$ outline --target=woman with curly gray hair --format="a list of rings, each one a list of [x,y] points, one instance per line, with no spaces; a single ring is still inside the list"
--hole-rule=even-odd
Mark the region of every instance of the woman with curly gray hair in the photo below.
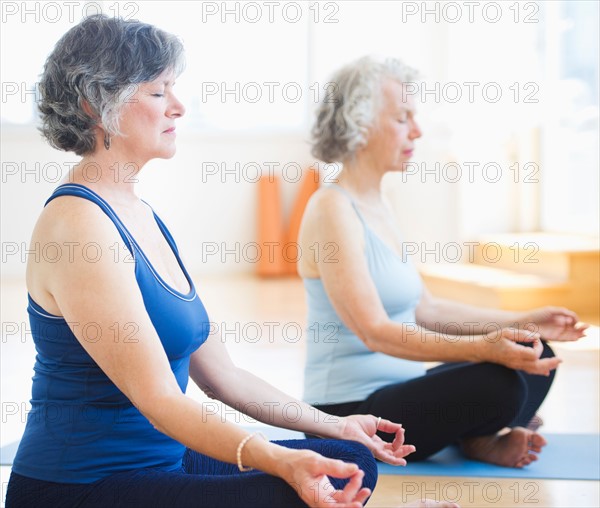
[[[344,164],[336,183],[320,189],[312,196],[304,215],[299,237],[300,248],[307,251],[317,245],[336,245],[335,262],[330,257],[302,257],[297,268],[304,282],[308,305],[308,329],[315,340],[308,340],[304,399],[323,411],[340,416],[361,413],[370,413],[404,423],[407,439],[417,447],[412,459],[423,460],[450,444],[458,442],[468,457],[509,467],[522,467],[534,461],[546,442],[530,423],[552,384],[555,370],[560,361],[542,339],[567,341],[580,339],[586,326],[577,325],[577,315],[565,308],[546,307],[522,313],[479,308],[433,297],[424,286],[413,264],[403,256],[403,240],[392,213],[382,198],[381,181],[385,173],[404,171],[422,134],[416,119],[416,107],[413,94],[416,72],[396,59],[379,61],[368,56],[344,66],[331,78],[333,92],[320,104],[313,130],[313,155],[324,161]],[[446,362],[426,372],[423,361]],[[456,334],[441,333],[450,325]]]
[[[366,414],[333,419],[232,364],[220,336],[212,332],[208,316],[168,229],[150,207],[135,194],[135,185],[145,164],[153,158],[171,158],[175,153],[175,125],[185,110],[174,94],[175,79],[181,70],[183,50],[179,39],[145,23],[99,16],[88,17],[66,33],[48,57],[41,82],[42,132],[53,147],[81,155],[82,159],[48,199],[33,232],[32,245],[65,246],[65,254],[52,260],[29,258],[27,269],[28,311],[37,352],[32,391],[32,407],[13,467],[7,491],[6,507],[148,507],[362,506],[375,486],[377,472],[373,456],[398,466],[415,447],[404,444],[402,425]],[[189,376],[205,392],[263,422],[328,438],[322,442],[303,440],[270,442],[222,419],[185,394]],[[395,435],[393,443],[384,442],[376,434],[378,429]],[[299,410],[292,420],[285,416],[290,403]],[[87,256],[88,246],[98,255]]]

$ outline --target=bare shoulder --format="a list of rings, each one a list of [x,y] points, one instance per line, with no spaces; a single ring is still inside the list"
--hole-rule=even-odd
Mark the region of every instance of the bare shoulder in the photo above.
[[[116,251],[125,259],[126,248],[121,237],[112,221],[99,206],[88,200],[72,196],[62,196],[53,200],[44,207],[34,227],[29,247],[30,254],[27,259],[26,278],[28,291],[34,300],[49,312],[59,314],[57,305],[52,296],[52,288],[58,279],[66,274],[82,268],[82,263],[88,265],[93,264],[100,272],[103,266],[114,270],[117,259]]]
[[[298,264],[298,272],[302,277],[315,278],[320,276],[319,260],[326,259],[329,252],[327,249],[334,245],[336,254],[341,248],[345,252],[361,251],[364,241],[360,220],[357,215],[348,197],[342,193],[330,187],[323,187],[312,195],[305,210],[299,234],[299,242],[302,253],[313,253],[301,257]],[[316,247],[322,255],[314,254]]]
[[[313,223],[318,226],[326,234],[332,227],[337,230],[349,227],[355,227],[360,222],[356,214],[348,197],[331,187],[322,187],[312,195],[307,205],[304,217],[307,223]]]
[[[73,196],[61,196],[51,201],[42,211],[35,226],[33,235],[35,239],[46,241],[64,241],[82,239],[94,239],[99,242],[116,237],[120,237],[112,221],[99,206],[88,200]]]

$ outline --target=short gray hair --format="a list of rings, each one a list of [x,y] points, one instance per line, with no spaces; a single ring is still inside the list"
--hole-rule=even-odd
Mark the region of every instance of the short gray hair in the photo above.
[[[125,20],[100,14],[88,17],[72,28],[59,40],[46,61],[40,82],[41,101],[38,105],[42,123],[40,131],[53,147],[83,155],[93,152],[96,147],[94,127],[101,123],[104,130],[111,135],[119,134],[119,114],[122,106],[132,94],[137,84],[154,80],[166,70],[173,70],[177,75],[184,69],[183,46],[178,38],[151,25],[134,20]],[[84,101],[89,105],[95,116],[90,116],[83,108]]]
[[[319,159],[329,163],[345,161],[352,158],[358,150],[366,145],[369,131],[373,125],[381,103],[381,87],[385,79],[392,79],[406,84],[418,78],[418,72],[397,59],[391,58],[380,60],[370,56],[365,56],[344,66],[335,73],[326,87],[328,91],[317,109],[316,119],[312,129],[312,154]]]

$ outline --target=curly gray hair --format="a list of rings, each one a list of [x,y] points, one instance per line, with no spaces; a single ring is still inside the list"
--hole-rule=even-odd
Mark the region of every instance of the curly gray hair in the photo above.
[[[366,145],[369,131],[373,125],[381,104],[381,87],[385,79],[392,79],[406,84],[418,78],[418,72],[397,59],[390,58],[382,61],[370,56],[365,56],[342,67],[331,78],[329,90],[317,109],[316,120],[312,129],[312,154],[319,159],[329,163],[336,162],[343,162],[352,158],[358,150]]]
[[[177,37],[146,23],[101,15],[95,15],[86,18],[67,32],[58,42],[46,61],[40,82],[41,99],[38,107],[41,114],[42,125],[39,130],[53,147],[83,155],[93,152],[96,147],[95,126],[101,125],[103,130],[110,135],[119,135],[119,114],[122,106],[132,94],[137,84],[154,80],[166,70],[173,70],[177,75],[184,69],[183,46]],[[94,115],[87,114],[83,106],[86,102]]]

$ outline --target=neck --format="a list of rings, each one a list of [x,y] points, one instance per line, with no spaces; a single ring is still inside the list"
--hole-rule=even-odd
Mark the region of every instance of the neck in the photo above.
[[[366,155],[358,155],[352,160],[345,162],[343,169],[338,178],[338,183],[349,190],[363,202],[370,204],[378,205],[382,203],[381,190],[381,182],[385,171],[376,164],[374,160],[370,160]]]
[[[135,190],[135,185],[138,181],[143,164],[135,162],[123,162],[132,160],[112,149],[106,151],[103,146],[92,154],[84,156],[81,160],[70,172],[67,178],[68,183],[78,183],[91,188],[96,191],[104,197],[109,197],[121,201],[127,201],[138,200]]]

